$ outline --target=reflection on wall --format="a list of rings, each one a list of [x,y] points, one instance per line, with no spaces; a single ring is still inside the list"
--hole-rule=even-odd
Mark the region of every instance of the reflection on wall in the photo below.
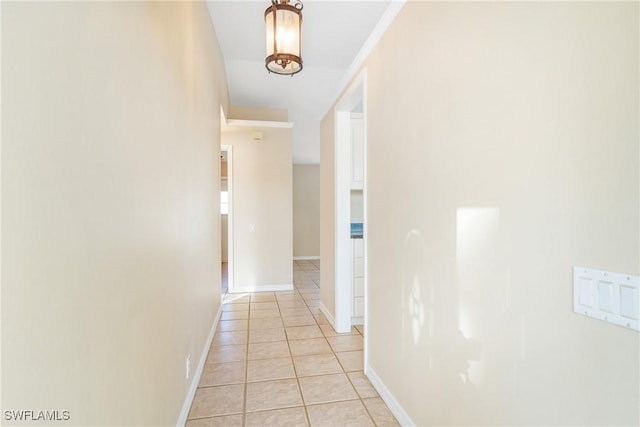
[[[469,340],[470,348],[470,357],[468,373],[468,380],[477,385],[482,382],[484,370],[481,356],[482,349],[480,343],[484,337],[479,336],[482,329],[482,322],[476,317],[472,307],[477,307],[475,301],[482,299],[488,294],[494,294],[501,291],[498,287],[500,250],[499,245],[499,239],[500,209],[491,207],[466,207],[457,209],[456,216],[456,265],[458,289],[460,301],[459,308],[459,327],[464,337]],[[477,313],[483,315],[487,313]]]

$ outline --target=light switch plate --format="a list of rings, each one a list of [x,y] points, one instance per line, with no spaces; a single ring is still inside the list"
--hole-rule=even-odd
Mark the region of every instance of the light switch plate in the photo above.
[[[574,266],[573,272],[574,288],[574,312],[628,328],[640,331],[640,277],[632,275],[585,268]]]

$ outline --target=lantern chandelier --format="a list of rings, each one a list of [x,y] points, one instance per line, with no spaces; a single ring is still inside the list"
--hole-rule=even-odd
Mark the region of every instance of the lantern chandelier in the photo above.
[[[290,0],[271,0],[272,4],[265,12],[264,16],[266,27],[266,54],[265,65],[268,71],[278,74],[287,75],[292,75],[301,71],[303,67],[303,62],[301,56],[301,46],[302,2],[297,0],[292,5]]]

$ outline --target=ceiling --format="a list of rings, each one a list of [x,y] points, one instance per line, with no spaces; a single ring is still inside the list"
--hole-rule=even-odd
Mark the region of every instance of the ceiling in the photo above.
[[[225,61],[230,100],[233,106],[276,108],[286,108],[289,113],[289,121],[293,122],[293,163],[319,163],[319,122],[334,102],[345,84],[349,68],[369,37],[395,9],[392,0],[333,1],[317,0],[303,0],[302,51],[304,67],[301,72],[291,77],[267,73],[265,66],[265,40],[264,11],[271,4],[270,0],[256,1],[234,0],[213,0],[207,2],[209,10]]]

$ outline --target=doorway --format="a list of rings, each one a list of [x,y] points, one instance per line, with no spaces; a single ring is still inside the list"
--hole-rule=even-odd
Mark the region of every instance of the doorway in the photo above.
[[[335,110],[336,139],[335,146],[335,326],[337,332],[350,332],[352,325],[365,324],[364,344],[365,367],[367,356],[367,193],[366,178],[367,174],[366,155],[367,149],[366,124],[367,120],[366,107],[366,69],[352,83],[339,101]]]
[[[233,202],[233,177],[232,146],[228,145],[222,145],[220,157],[220,188],[221,242],[221,292],[222,298],[227,293],[233,293]]]

